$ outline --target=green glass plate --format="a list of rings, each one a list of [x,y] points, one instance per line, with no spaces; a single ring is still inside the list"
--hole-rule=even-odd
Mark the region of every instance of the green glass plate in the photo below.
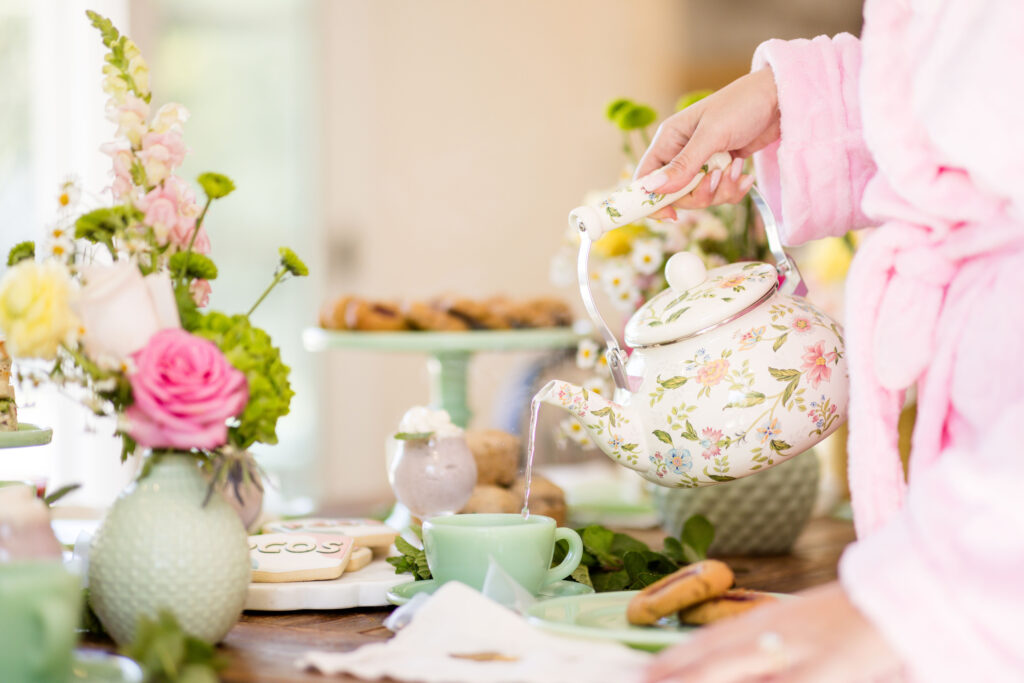
[[[7,448],[15,448],[48,444],[52,438],[52,429],[39,427],[28,423],[19,423],[17,431],[5,432],[0,432],[0,449]]]
[[[321,351],[329,349],[356,349],[401,352],[508,351],[574,347],[582,337],[570,327],[535,329],[507,330],[488,330],[457,332],[381,332],[329,331],[314,326],[303,330],[303,344],[308,351]]]
[[[613,640],[641,650],[657,651],[692,638],[699,627],[680,624],[675,616],[663,618],[651,626],[637,626],[629,624],[626,618],[626,609],[629,602],[639,591],[622,591],[563,597],[536,603],[528,609],[526,614],[528,621],[546,630],[574,637],[603,640]],[[782,598],[792,597],[779,594],[772,594]]]
[[[98,650],[79,649],[74,652],[71,676],[68,683],[142,683],[144,676],[142,670],[136,662],[126,657]]]
[[[438,582],[431,579],[411,582],[402,584],[395,587],[387,593],[387,600],[393,605],[404,605],[417,594],[422,593],[432,594],[439,586]],[[571,596],[579,596],[594,593],[592,587],[572,581],[564,580],[549,584],[541,589],[536,597],[542,601]]]

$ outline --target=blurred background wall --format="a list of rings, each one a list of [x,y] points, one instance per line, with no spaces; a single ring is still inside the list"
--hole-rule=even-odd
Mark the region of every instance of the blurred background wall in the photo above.
[[[0,0],[0,69],[9,76],[0,96],[4,137],[0,147],[0,196],[8,222],[0,233],[0,251],[43,230],[55,186],[65,172],[78,173],[98,196],[106,179],[81,155],[44,154],[54,121],[42,115],[60,102],[46,73],[64,74],[77,95],[64,104],[60,144],[90,150],[112,133],[99,102],[99,48],[86,50],[85,7],[112,13],[138,42],[151,65],[155,104],[180,100],[192,111],[185,138],[192,150],[182,175],[216,169],[233,177],[240,189],[209,218],[215,258],[222,270],[211,302],[214,307],[245,307],[262,288],[280,243],[292,246],[309,261],[315,276],[280,289],[259,314],[293,368],[297,398],[279,430],[281,444],[258,455],[280,482],[280,495],[295,513],[315,504],[355,506],[388,497],[382,442],[407,407],[427,401],[427,374],[423,357],[355,352],[307,353],[298,336],[327,297],[347,292],[376,297],[425,297],[444,292],[523,295],[555,293],[575,302],[573,290],[557,290],[548,280],[549,262],[563,235],[565,216],[587,190],[613,185],[622,166],[619,132],[603,118],[604,105],[620,95],[651,104],[666,116],[681,93],[698,88],[716,88],[747,71],[752,50],[764,39],[860,31],[860,0],[301,0],[102,0]],[[499,388],[524,357],[480,356],[472,367],[471,398],[478,426],[488,424]],[[31,466],[60,481],[83,456],[80,443],[64,440]],[[94,500],[118,490],[94,477]],[[117,460],[103,442],[88,457]],[[79,466],[72,474],[87,478],[89,469]],[[73,25],[75,41],[62,40]]]

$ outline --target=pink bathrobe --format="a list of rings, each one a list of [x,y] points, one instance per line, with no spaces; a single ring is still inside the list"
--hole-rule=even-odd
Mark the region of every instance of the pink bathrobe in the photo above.
[[[754,56],[754,70],[770,64],[779,90],[782,140],[754,156],[757,175],[792,244],[874,225],[853,262],[847,285],[847,336],[851,378],[849,469],[858,541],[847,550],[840,565],[841,581],[852,600],[903,656],[909,678],[922,681],[1024,681],[1024,177],[1024,0],[867,0],[862,40],[849,36],[763,43]],[[906,389],[916,384],[918,413],[907,487],[898,456],[896,425]]]

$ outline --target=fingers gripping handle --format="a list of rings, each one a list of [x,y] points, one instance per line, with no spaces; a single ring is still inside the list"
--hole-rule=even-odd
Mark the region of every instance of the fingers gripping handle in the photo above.
[[[598,204],[578,207],[569,214],[570,226],[583,232],[593,241],[597,241],[603,234],[616,228],[624,226],[649,215],[687,195],[700,183],[707,171],[701,171],[684,187],[676,192],[668,194],[658,194],[643,186],[644,179],[635,180],[624,188],[614,191]],[[717,153],[708,160],[706,166],[707,170],[726,169],[731,162],[731,157],[726,153]]]

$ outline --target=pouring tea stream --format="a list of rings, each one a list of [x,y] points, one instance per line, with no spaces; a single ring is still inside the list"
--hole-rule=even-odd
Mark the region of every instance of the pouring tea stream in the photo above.
[[[650,193],[638,180],[610,195],[598,204],[576,208],[568,218],[581,237],[577,272],[582,301],[607,347],[607,358],[616,390],[611,400],[559,379],[545,385],[531,403],[531,431],[528,472],[532,467],[538,401],[559,407],[573,414],[604,454],[650,481],[667,487],[695,487],[733,480],[780,463],[808,449],[835,431],[846,418],[848,383],[842,327],[800,295],[805,291],[795,265],[783,249],[775,217],[755,186],[749,191],[763,221],[775,265],[757,262],[735,263],[708,270],[698,256],[687,252],[674,254],[664,268],[669,287],[643,304],[626,325],[624,338],[633,353],[627,354],[598,312],[590,289],[589,258],[591,244],[606,232],[643,218],[692,191],[708,171],[729,165],[728,154],[716,154],[688,186],[673,194]]]

